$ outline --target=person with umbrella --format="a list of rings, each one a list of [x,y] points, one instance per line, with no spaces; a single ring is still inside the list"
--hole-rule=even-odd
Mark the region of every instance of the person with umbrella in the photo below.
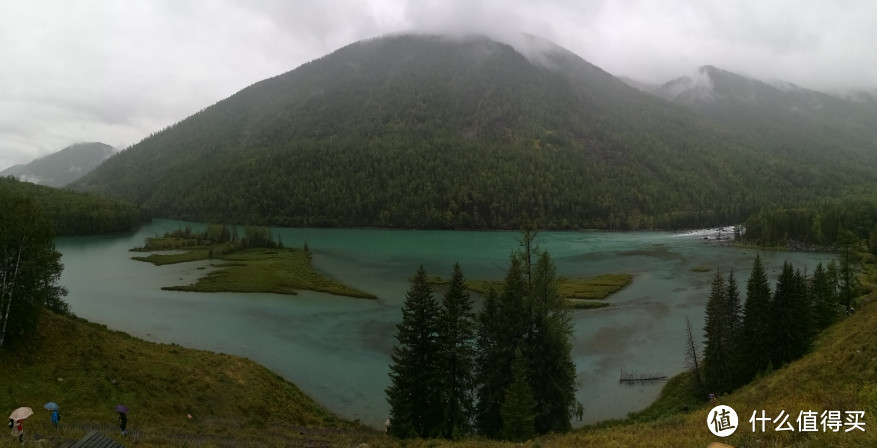
[[[58,404],[54,402],[49,402],[44,405],[44,408],[51,411],[50,420],[54,427],[58,428],[60,420],[60,408]]]
[[[127,436],[128,433],[126,429],[127,425],[127,416],[128,408],[122,404],[120,404],[115,407],[115,409],[119,414],[120,427],[122,432],[122,436]]]
[[[9,416],[10,420],[14,422],[12,432],[13,437],[17,436],[20,443],[23,443],[23,431],[22,420],[28,417],[33,414],[32,408],[26,407],[20,407],[13,411]]]

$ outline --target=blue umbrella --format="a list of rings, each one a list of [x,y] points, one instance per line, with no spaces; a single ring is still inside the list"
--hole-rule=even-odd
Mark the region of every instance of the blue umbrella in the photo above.
[[[126,413],[129,411],[127,407],[124,405],[120,404],[116,406],[115,409],[118,412]]]
[[[60,408],[58,404],[54,402],[49,402],[45,404],[44,403],[44,408],[51,411],[52,410],[59,410]]]

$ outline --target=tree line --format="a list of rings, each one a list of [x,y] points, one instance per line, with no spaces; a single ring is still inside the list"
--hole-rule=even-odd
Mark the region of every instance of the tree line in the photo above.
[[[158,250],[173,249],[197,246],[211,246],[211,254],[215,250],[222,250],[229,252],[241,249],[254,248],[272,248],[283,249],[284,245],[281,237],[278,235],[276,241],[269,228],[262,226],[245,226],[243,236],[240,235],[239,226],[220,224],[208,224],[202,232],[194,231],[189,225],[170,232],[166,232],[162,238],[147,238],[144,248],[150,250]],[[309,251],[305,242],[305,252]]]
[[[538,434],[570,430],[570,418],[577,409],[575,367],[571,357],[571,314],[557,290],[557,278],[552,258],[534,244],[535,232],[522,233],[521,250],[511,255],[508,269],[501,288],[489,290],[480,313],[474,313],[462,270],[457,263],[441,304],[437,301],[422,265],[413,277],[402,308],[402,322],[398,324],[390,374],[391,384],[386,391],[391,408],[389,433],[397,437],[457,438],[472,434],[517,441],[527,440]]]
[[[31,199],[0,190],[0,348],[25,340],[35,332],[43,308],[61,314],[69,314],[69,305],[62,299],[67,293],[65,288],[57,284],[63,268],[60,262],[61,254],[55,250],[53,225],[51,221]]]
[[[128,202],[106,199],[95,195],[34,184],[17,180],[11,177],[0,178],[0,191],[27,197],[52,221],[54,230],[56,236],[94,235],[130,231],[135,229],[149,218],[141,208]]]
[[[704,387],[716,393],[727,393],[749,382],[757,375],[781,366],[797,359],[807,352],[817,333],[829,326],[846,313],[852,312],[853,300],[859,293],[853,266],[844,258],[839,265],[833,261],[825,267],[819,262],[812,274],[794,268],[789,262],[785,262],[772,293],[760,256],[756,256],[746,286],[745,301],[741,301],[740,290],[733,272],[729,272],[726,277],[717,269],[712,282],[705,312],[704,345],[702,368]]]
[[[799,243],[814,246],[842,248],[857,244],[861,241],[866,241],[871,252],[877,255],[877,197],[868,192],[850,192],[849,196],[854,199],[827,201],[805,207],[790,208],[780,207],[762,209],[745,219],[743,239],[757,244],[768,245],[792,245]]]

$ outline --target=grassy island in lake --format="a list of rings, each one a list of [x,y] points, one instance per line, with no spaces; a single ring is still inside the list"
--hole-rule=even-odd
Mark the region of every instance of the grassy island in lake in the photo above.
[[[234,292],[296,294],[298,290],[308,290],[358,298],[377,299],[375,295],[361,291],[325,277],[312,268],[311,261],[311,253],[308,249],[272,248],[259,247],[251,248],[243,248],[233,243],[198,245],[187,245],[192,241],[165,236],[161,238],[148,238],[145,247],[132,249],[133,251],[150,252],[175,250],[175,253],[153,253],[144,257],[132,257],[133,259],[160,265],[205,260],[212,260],[211,266],[217,269],[209,272],[192,285],[171,286],[161,288],[167,290],[205,292]]]
[[[632,274],[606,274],[594,277],[558,277],[558,293],[567,300],[571,308],[582,309],[599,308],[609,306],[609,304],[603,300],[628,285],[632,280]],[[465,286],[469,290],[482,295],[486,294],[491,286],[499,292],[502,282],[480,279],[466,280]],[[447,286],[449,282],[447,278],[436,276],[428,278],[432,286]]]

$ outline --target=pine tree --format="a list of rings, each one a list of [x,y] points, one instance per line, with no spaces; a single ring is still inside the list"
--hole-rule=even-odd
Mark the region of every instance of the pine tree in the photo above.
[[[829,274],[823,267],[820,262],[816,267],[810,280],[813,302],[813,309],[814,327],[817,332],[828,327],[838,319],[838,301],[835,288],[832,284],[832,280]]]
[[[533,396],[530,384],[530,375],[527,371],[527,362],[523,354],[522,348],[518,347],[515,351],[515,357],[512,366],[510,385],[505,389],[500,412],[503,423],[502,435],[504,439],[517,442],[521,442],[531,439],[535,436],[536,401]]]
[[[730,390],[730,382],[727,377],[732,365],[732,349],[733,343],[728,339],[732,333],[729,328],[732,324],[729,313],[730,309],[728,305],[728,295],[724,279],[719,270],[716,269],[706,306],[705,313],[703,369],[705,380],[711,390],[718,392],[725,392]]]
[[[772,350],[771,331],[770,327],[771,295],[770,286],[759,255],[757,255],[754,262],[750,276],[747,282],[747,295],[743,310],[743,315],[737,344],[738,350],[736,366],[737,384],[744,384],[750,381],[758,373],[763,371],[771,364]]]
[[[441,427],[441,408],[438,393],[439,382],[435,368],[439,360],[438,345],[439,323],[439,308],[427,279],[427,274],[421,265],[410,284],[402,310],[402,322],[397,325],[397,342],[393,350],[391,372],[391,384],[386,390],[388,403],[390,404],[390,433],[398,437],[430,437],[439,435]]]
[[[731,346],[731,351],[736,353],[736,345],[739,340],[739,334],[742,324],[742,303],[740,299],[739,291],[733,270],[729,272],[728,277],[726,293],[727,299],[726,303],[727,307],[726,314],[729,320],[727,328],[729,332],[728,336]]]
[[[527,349],[531,378],[530,382],[536,402],[535,430],[539,434],[568,431],[571,427],[570,420],[576,405],[575,393],[577,388],[575,363],[572,359],[572,331],[571,314],[565,300],[559,294],[555,265],[547,252],[541,252],[538,256],[536,265],[532,275],[532,282],[529,295],[532,322],[531,326],[532,330],[527,342]]]
[[[490,292],[479,319],[478,350],[478,402],[476,414],[476,423],[480,434],[493,438],[501,437],[503,429],[500,409],[505,391],[511,380],[511,373],[515,348],[523,343],[530,324],[525,275],[521,261],[517,256],[512,254],[500,296],[491,298]]]
[[[809,281],[799,269],[796,268],[794,278],[794,291],[791,311],[797,318],[794,322],[793,329],[792,360],[797,359],[804,355],[809,349],[817,332],[815,327],[812,294],[809,287]]]
[[[558,432],[570,429],[570,418],[575,409],[576,373],[571,354],[572,325],[570,311],[558,292],[556,269],[549,255],[538,251],[534,239],[535,233],[525,231],[520,241],[522,249],[510,257],[510,263],[499,295],[490,290],[479,318],[478,332],[477,387],[476,425],[480,434],[495,438],[503,435],[502,405],[506,391],[513,380],[512,363],[516,358],[515,349],[519,347],[526,362],[529,389],[535,404],[534,425],[536,433]]]
[[[440,322],[440,356],[441,362],[438,373],[442,375],[441,380],[442,427],[441,435],[446,438],[456,438],[471,433],[471,417],[473,413],[473,394],[474,382],[473,373],[475,353],[474,349],[475,327],[472,311],[472,301],[469,294],[466,290],[464,277],[458,262],[453,268],[453,273],[447,290],[443,298]]]
[[[726,291],[725,314],[727,317],[727,324],[725,328],[727,332],[726,337],[729,361],[724,377],[723,387],[719,388],[719,392],[727,392],[734,389],[739,385],[734,362],[738,359],[737,355],[739,352],[740,334],[742,327],[742,306],[740,295],[735,276],[732,270],[728,275]]]
[[[476,429],[478,433],[487,437],[496,438],[501,436],[503,427],[500,411],[500,404],[503,400],[507,377],[500,367],[506,360],[503,344],[503,333],[502,324],[499,319],[499,300],[498,293],[491,287],[487,292],[483,306],[478,318],[476,345],[476,364],[475,369],[477,386],[476,391],[477,398],[475,418]]]
[[[794,314],[794,303],[798,294],[794,270],[789,262],[784,262],[783,268],[777,282],[770,309],[771,323],[770,327],[771,331],[772,352],[771,359],[773,366],[778,367],[792,360],[793,356],[795,340],[795,320],[799,317]]]

